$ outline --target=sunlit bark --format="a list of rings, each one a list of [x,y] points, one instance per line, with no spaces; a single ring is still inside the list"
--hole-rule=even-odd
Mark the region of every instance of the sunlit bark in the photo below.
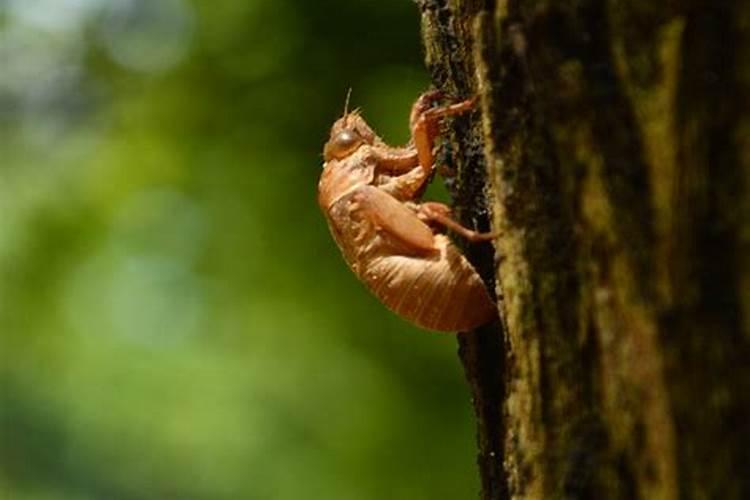
[[[496,285],[504,324],[461,337],[461,352],[477,411],[482,498],[605,498],[609,499],[750,498],[750,213],[750,5],[746,2],[653,2],[649,0],[511,1],[419,0],[427,62],[435,85],[460,99],[478,93],[481,113],[454,122],[448,146],[456,172],[450,186],[464,223],[481,225],[489,205],[494,230],[501,232],[494,248],[469,248],[470,257]]]

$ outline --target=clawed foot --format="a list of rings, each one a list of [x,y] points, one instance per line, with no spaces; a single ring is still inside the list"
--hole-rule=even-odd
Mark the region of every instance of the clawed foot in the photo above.
[[[478,98],[479,97],[475,96],[460,102],[443,106],[433,106],[444,97],[444,92],[435,89],[424,92],[417,100],[412,107],[410,117],[410,123],[413,133],[421,122],[438,122],[440,117],[459,114],[469,111],[474,107]]]

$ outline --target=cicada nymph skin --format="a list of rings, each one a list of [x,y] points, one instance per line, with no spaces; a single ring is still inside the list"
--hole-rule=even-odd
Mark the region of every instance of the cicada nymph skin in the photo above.
[[[472,241],[489,240],[493,235],[478,233],[462,226],[453,219],[448,206],[434,202],[418,202],[435,169],[433,147],[441,117],[469,111],[474,103],[470,100],[440,107],[430,107],[441,95],[433,90],[422,95],[413,105],[410,121],[412,140],[405,147],[393,147],[386,144],[374,133],[357,111],[344,113],[334,124],[324,150],[324,165],[318,188],[318,201],[335,240],[349,266],[358,277],[388,308],[420,327],[440,331],[469,331],[497,318],[497,309],[478,273],[448,237],[436,231],[446,227]]]

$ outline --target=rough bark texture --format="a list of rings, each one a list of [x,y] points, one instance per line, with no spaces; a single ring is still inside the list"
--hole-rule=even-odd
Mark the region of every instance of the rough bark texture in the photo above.
[[[503,324],[460,336],[460,353],[473,395],[478,424],[479,461],[483,498],[750,499],[750,166],[750,2],[618,0],[419,0],[427,64],[436,86],[459,98],[479,94],[481,113],[453,121],[447,148],[456,171],[450,187],[463,222],[484,229],[488,203],[498,237],[493,260],[491,248],[469,248],[468,253],[498,295]]]

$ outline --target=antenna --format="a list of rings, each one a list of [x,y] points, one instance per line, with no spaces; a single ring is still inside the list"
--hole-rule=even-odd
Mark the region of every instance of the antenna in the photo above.
[[[348,112],[349,104],[352,91],[352,89],[350,86],[346,94],[345,103],[343,117],[347,116]]]

